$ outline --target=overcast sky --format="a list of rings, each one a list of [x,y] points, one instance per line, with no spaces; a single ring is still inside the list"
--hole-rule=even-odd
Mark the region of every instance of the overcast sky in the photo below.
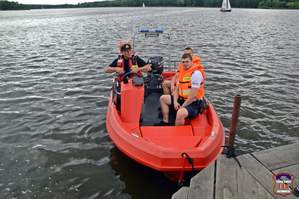
[[[75,4],[85,2],[91,2],[96,0],[16,0],[17,2],[25,4],[62,4],[66,3],[71,4]]]

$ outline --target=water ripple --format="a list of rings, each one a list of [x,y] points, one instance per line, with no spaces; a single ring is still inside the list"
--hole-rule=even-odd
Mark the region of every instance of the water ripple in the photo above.
[[[201,57],[207,72],[206,90],[208,98],[214,105],[224,125],[228,129],[230,122],[233,95],[242,94],[242,104],[238,135],[236,139],[239,153],[245,153],[290,143],[298,139],[299,123],[299,69],[298,12],[285,10],[259,10],[235,9],[229,14],[220,13],[218,9],[188,8],[147,8],[146,10],[137,8],[92,8],[90,9],[67,9],[0,12],[0,181],[0,198],[168,198],[178,188],[159,173],[141,166],[127,158],[114,147],[107,134],[105,126],[105,119],[112,76],[103,73],[103,69],[117,56],[116,41],[120,39],[129,39],[138,27],[150,24],[157,24],[171,33],[171,43],[167,46],[167,40],[160,38],[162,49],[155,40],[144,41],[143,37],[136,38],[135,47],[138,54],[146,59],[155,54],[177,60],[186,46],[192,46]]]

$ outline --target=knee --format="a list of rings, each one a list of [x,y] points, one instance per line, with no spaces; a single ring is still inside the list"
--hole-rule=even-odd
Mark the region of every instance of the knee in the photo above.
[[[160,97],[160,102],[161,104],[165,104],[170,105],[171,103],[171,96],[167,94],[165,94]]]
[[[177,119],[185,119],[188,115],[188,111],[184,108],[180,108],[177,112]]]
[[[162,95],[160,98],[160,102],[163,103],[164,102],[165,103],[166,102],[166,98],[167,96],[166,95]]]
[[[168,88],[170,84],[171,83],[167,80],[164,80],[162,84],[163,89],[164,88]]]

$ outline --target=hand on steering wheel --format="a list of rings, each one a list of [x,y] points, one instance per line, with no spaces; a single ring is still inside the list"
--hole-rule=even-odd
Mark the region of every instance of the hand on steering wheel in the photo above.
[[[131,70],[131,72],[136,73],[138,73],[140,70],[140,68],[136,67],[132,67]]]
[[[128,78],[131,77],[135,76],[142,77],[142,74],[138,73],[135,73],[132,71],[125,73],[119,76],[120,81],[125,81],[123,82],[128,81]]]

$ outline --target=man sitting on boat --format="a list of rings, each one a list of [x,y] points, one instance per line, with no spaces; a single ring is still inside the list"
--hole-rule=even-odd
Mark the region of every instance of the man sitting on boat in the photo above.
[[[178,73],[176,73],[172,78],[171,80],[164,80],[163,85],[162,83],[163,93],[166,94],[170,94],[172,95],[176,86],[177,79]],[[193,49],[190,47],[186,47],[184,50],[184,54],[190,54],[192,57],[192,61],[194,65],[200,65],[201,63],[200,57],[198,55],[194,54],[193,53]],[[182,67],[182,63],[179,63],[178,68],[178,72]]]
[[[173,106],[177,112],[176,116],[175,125],[184,125],[186,118],[191,119],[195,118],[200,112],[203,101],[204,93],[204,73],[203,69],[200,64],[192,64],[192,56],[189,54],[184,54],[181,60],[182,66],[177,73],[178,83],[177,87],[174,90],[173,95],[162,95],[160,98],[160,102],[163,118],[159,125],[169,125],[169,106]]]
[[[149,64],[148,64],[142,59],[138,56],[134,55],[132,49],[131,45],[128,43],[124,44],[120,47],[120,49],[121,55],[110,64],[105,70],[106,73],[113,73],[115,72],[119,74],[119,75],[130,72],[131,71],[135,73],[137,73],[141,71],[147,72],[151,70],[151,68]]]

